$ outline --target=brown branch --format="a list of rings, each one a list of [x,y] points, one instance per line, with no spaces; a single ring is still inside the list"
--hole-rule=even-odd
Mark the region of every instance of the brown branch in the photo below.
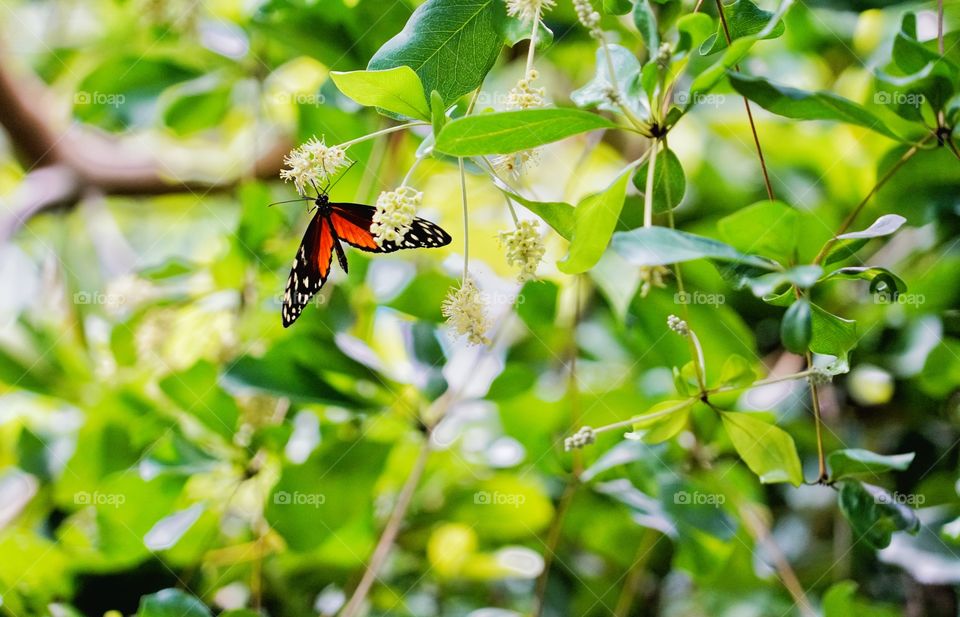
[[[117,195],[154,195],[190,191],[203,193],[230,189],[237,184],[239,176],[211,182],[197,177],[171,177],[162,162],[130,144],[128,140],[108,135],[92,127],[79,124],[70,125],[54,111],[53,95],[39,79],[25,71],[14,72],[12,54],[0,43],[0,125],[5,129],[16,152],[27,172],[27,177],[14,199],[11,210],[0,223],[0,242],[10,237],[33,216],[50,208],[75,206],[86,194]],[[251,174],[259,178],[275,177],[282,164],[283,155],[290,148],[286,140],[280,140],[258,156]]]

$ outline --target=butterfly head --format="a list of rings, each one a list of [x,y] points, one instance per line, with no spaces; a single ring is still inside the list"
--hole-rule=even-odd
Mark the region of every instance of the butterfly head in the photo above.
[[[326,215],[331,213],[332,209],[329,203],[329,199],[328,194],[324,192],[319,194],[317,198],[314,201],[314,205],[321,215]]]

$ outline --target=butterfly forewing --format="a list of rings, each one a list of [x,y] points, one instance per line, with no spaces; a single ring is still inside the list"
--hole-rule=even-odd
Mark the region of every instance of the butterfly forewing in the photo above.
[[[338,236],[343,240],[356,248],[369,252],[382,253],[394,252],[401,249],[434,248],[445,246],[451,242],[451,237],[439,226],[425,219],[415,218],[411,224],[411,228],[399,243],[387,242],[377,245],[370,230],[375,212],[375,207],[360,204],[344,203],[332,204],[333,208],[332,220]]]
[[[282,310],[283,327],[288,327],[299,317],[304,307],[323,285],[328,277],[331,264],[334,239],[333,232],[327,219],[318,213],[314,216],[309,225],[293,261],[284,296]]]

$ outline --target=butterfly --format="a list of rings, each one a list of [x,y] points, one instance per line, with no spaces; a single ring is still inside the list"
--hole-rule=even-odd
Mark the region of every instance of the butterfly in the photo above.
[[[330,273],[334,252],[342,271],[348,273],[348,264],[342,241],[365,252],[378,253],[388,253],[403,249],[443,247],[451,242],[451,236],[439,226],[423,218],[414,218],[407,233],[399,242],[385,241],[379,245],[370,230],[376,209],[368,205],[330,201],[326,191],[320,191],[314,202],[315,213],[308,226],[292,264],[292,268],[286,286],[281,313],[283,326],[288,327],[298,319],[304,307],[323,286]]]

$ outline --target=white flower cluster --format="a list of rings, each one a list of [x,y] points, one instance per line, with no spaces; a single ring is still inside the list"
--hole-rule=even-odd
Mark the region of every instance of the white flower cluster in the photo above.
[[[407,186],[402,186],[393,191],[385,191],[381,193],[376,202],[376,210],[372,218],[373,222],[370,230],[379,246],[388,241],[395,242],[401,241],[409,230],[418,208],[422,202],[422,193]]]
[[[497,172],[510,177],[515,180],[519,179],[522,174],[525,170],[538,164],[540,159],[539,151],[535,149],[531,150],[525,150],[508,154],[498,155],[493,158],[493,165]]]
[[[517,83],[515,87],[509,91],[507,104],[508,108],[522,110],[544,106],[545,100],[545,88],[538,88],[532,87],[531,83],[539,77],[537,69],[530,69],[524,78],[520,79]]]
[[[311,139],[291,152],[284,159],[285,169],[281,170],[280,177],[286,181],[292,181],[301,195],[305,194],[308,187],[318,183],[324,183],[341,169],[352,162],[346,156],[345,150],[338,146],[326,146],[323,140]]]
[[[690,332],[687,322],[674,315],[669,315],[667,321],[668,327],[676,333],[682,336],[687,336]]]
[[[593,7],[590,0],[573,0],[574,7],[580,22],[589,30],[591,35],[598,38],[602,33],[599,26],[600,19],[600,15]]]
[[[468,278],[463,280],[459,289],[452,289],[443,302],[441,308],[442,314],[447,320],[448,325],[459,335],[466,335],[470,343],[475,345],[486,344],[490,342],[485,333],[489,326],[480,293],[472,279]]]
[[[545,253],[545,249],[539,231],[539,221],[525,220],[519,222],[515,230],[510,232],[501,232],[499,237],[506,250],[506,259],[508,264],[520,266],[518,279],[520,283],[536,279],[536,271]]]
[[[539,18],[542,14],[551,9],[555,6],[555,0],[507,0],[507,12],[509,16],[518,18],[525,23]]]
[[[582,448],[595,442],[596,435],[593,429],[588,426],[583,426],[573,435],[564,439],[564,447],[566,451]]]
[[[665,288],[664,277],[670,274],[670,270],[663,266],[658,265],[656,266],[642,266],[639,272],[641,280],[640,294],[642,298],[646,298],[653,287]]]

